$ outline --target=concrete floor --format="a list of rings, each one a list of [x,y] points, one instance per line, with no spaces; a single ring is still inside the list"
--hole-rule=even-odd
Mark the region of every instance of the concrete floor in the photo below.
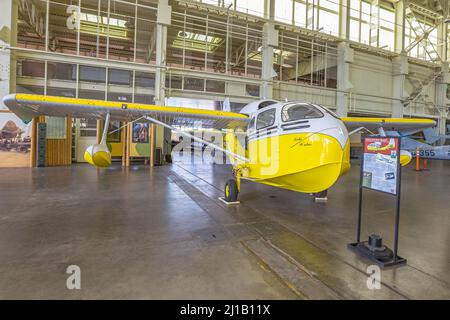
[[[403,174],[402,207],[399,254],[408,259],[408,266],[382,272],[382,287],[378,290],[368,290],[366,270],[369,262],[355,256],[345,245],[355,238],[359,171],[358,164],[330,190],[328,203],[314,203],[309,196],[248,182],[243,182],[240,206],[228,208],[216,198],[222,195],[223,183],[231,176],[227,165],[189,164],[179,162],[173,165],[153,168],[134,166],[127,170],[120,167],[99,171],[86,165],[36,169],[0,169],[0,299],[22,298],[65,299],[91,298],[158,299],[174,298],[239,299],[450,299],[450,210],[448,204],[450,189],[450,163],[438,162],[431,163],[431,171],[417,173],[406,167]],[[366,192],[363,235],[373,232],[381,233],[386,244],[392,244],[394,213],[394,199],[374,192]],[[81,269],[81,290],[67,290],[66,285],[66,267],[77,264]]]

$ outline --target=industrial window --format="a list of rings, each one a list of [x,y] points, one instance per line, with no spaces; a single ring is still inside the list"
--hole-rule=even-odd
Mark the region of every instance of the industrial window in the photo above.
[[[274,50],[275,59],[274,60],[274,69],[278,74],[277,80],[295,83],[302,83],[315,86],[328,87],[336,88],[336,72],[337,50],[335,44],[315,39],[312,42],[309,38],[304,38],[295,33],[287,31],[280,31],[279,49]],[[315,66],[312,71],[307,66]],[[323,103],[322,100],[317,102]]]
[[[97,133],[97,121],[96,119],[88,118],[80,118],[80,136],[83,137],[96,137]]]
[[[225,81],[211,80],[206,80],[206,92],[225,93]]]
[[[339,4],[337,0],[276,0],[275,15],[275,20],[286,23],[295,25],[329,34],[338,35],[339,27]]]
[[[219,5],[219,0],[200,0],[201,3],[204,3],[214,5]]]
[[[285,23],[294,25],[313,30],[316,30],[327,34],[338,35],[339,31],[339,4],[337,0],[277,0],[275,8],[275,20]]]
[[[124,85],[128,86],[132,85],[132,72],[128,70],[114,69],[110,68],[112,69],[108,69],[108,83],[111,85]]]
[[[317,23],[317,30],[325,33],[334,35],[338,35],[339,31],[339,2],[335,0],[320,0],[317,9],[318,20]]]
[[[376,47],[388,50],[393,51],[395,46],[395,13],[393,9],[379,6],[366,1],[358,0],[351,0],[350,5],[350,39],[354,41],[370,45]]]
[[[264,1],[246,0],[236,0],[236,10],[239,11],[244,12],[251,15],[262,16],[260,17],[264,16]]]
[[[395,32],[394,34],[395,26],[395,12],[391,10],[388,10],[384,8],[380,8],[379,11],[380,18],[379,19],[378,47],[388,50],[393,51],[395,47]]]
[[[283,122],[286,122],[305,119],[320,118],[324,116],[322,112],[315,107],[311,105],[304,103],[299,104],[293,104],[287,105],[283,107],[281,117]]]
[[[405,24],[405,45],[409,56],[416,58],[431,61],[438,59],[438,32],[436,26],[436,21],[433,19],[419,14],[415,12],[411,12],[407,17]],[[425,33],[428,33],[428,36],[418,43],[416,43],[416,40]]]
[[[226,17],[217,17],[211,14],[186,10],[185,12],[173,12],[172,23],[168,28],[167,51],[167,64],[172,67],[226,74],[259,78],[262,70],[262,56],[261,52],[262,42],[262,26],[254,22],[233,20],[227,21]]]
[[[154,89],[155,87],[155,74],[153,73],[148,73],[136,71],[135,74],[135,85],[136,87],[140,87],[148,89]]]
[[[306,14],[307,16],[306,7],[306,3],[298,1],[296,1],[294,5],[294,24],[301,27],[306,28]]]
[[[293,14],[293,0],[276,0],[275,11],[275,20],[285,23],[290,24],[292,24]]]
[[[124,1],[102,0],[56,0],[49,1],[41,0],[18,1],[18,22],[17,26],[18,32],[17,40],[20,47],[31,47],[38,50],[53,52],[62,52],[66,54],[145,63],[154,62],[155,58],[154,42],[156,34],[155,30],[157,9],[155,4],[145,0],[128,0]]]
[[[79,80],[82,81],[100,83],[105,83],[106,79],[106,69],[101,67],[85,66],[80,66],[79,69]]]
[[[262,17],[264,16],[264,10],[265,0],[196,0],[196,1],[207,4],[214,5],[229,9],[238,11],[243,12],[250,15],[254,15]]]
[[[23,76],[39,78],[44,78],[45,76],[45,63],[40,61],[28,60],[18,60],[17,63],[17,75],[19,76]]]
[[[275,120],[276,109],[274,108],[271,109],[263,112],[262,112],[258,115],[256,123],[256,128],[257,130],[271,126],[274,124]]]

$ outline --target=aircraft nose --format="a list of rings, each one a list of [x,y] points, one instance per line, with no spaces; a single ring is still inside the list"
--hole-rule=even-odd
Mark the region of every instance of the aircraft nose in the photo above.
[[[335,121],[331,128],[325,132],[323,132],[331,136],[337,140],[341,146],[342,149],[344,149],[347,143],[349,137],[348,132],[343,122],[340,120],[335,119]]]

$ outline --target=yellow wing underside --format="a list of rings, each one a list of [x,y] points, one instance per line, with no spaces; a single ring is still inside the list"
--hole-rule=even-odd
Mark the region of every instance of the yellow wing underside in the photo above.
[[[164,106],[140,104],[134,103],[118,102],[72,98],[24,94],[11,94],[2,99],[7,107],[25,122],[29,122],[35,117],[42,115],[59,117],[90,118],[104,119],[109,112],[112,120],[132,121],[145,116],[149,116],[170,125],[198,128],[225,129],[245,128],[249,120],[247,116],[237,113],[212,110]]]
[[[132,103],[85,99],[25,94],[10,94],[3,99],[6,106],[25,122],[29,122],[32,118],[42,115],[60,117],[89,118],[104,119],[108,112],[113,120],[130,121],[149,116],[172,126],[219,129],[233,129],[240,128],[245,130],[249,121],[248,116],[237,113],[212,110],[163,106]],[[403,131],[419,130],[435,126],[435,121],[428,119],[386,118],[342,117],[341,119],[350,130],[356,129],[360,127],[375,131],[381,127],[386,130]]]
[[[362,127],[372,131],[377,131],[380,127],[387,131],[419,131],[427,128],[436,126],[436,122],[431,119],[407,118],[376,118],[354,117],[342,117],[341,119],[345,124],[348,129],[353,130]]]

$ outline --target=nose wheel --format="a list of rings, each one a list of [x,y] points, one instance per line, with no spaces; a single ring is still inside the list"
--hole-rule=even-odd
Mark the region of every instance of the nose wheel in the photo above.
[[[236,202],[238,197],[238,188],[236,180],[232,179],[230,179],[226,182],[224,192],[224,198],[226,202]]]

